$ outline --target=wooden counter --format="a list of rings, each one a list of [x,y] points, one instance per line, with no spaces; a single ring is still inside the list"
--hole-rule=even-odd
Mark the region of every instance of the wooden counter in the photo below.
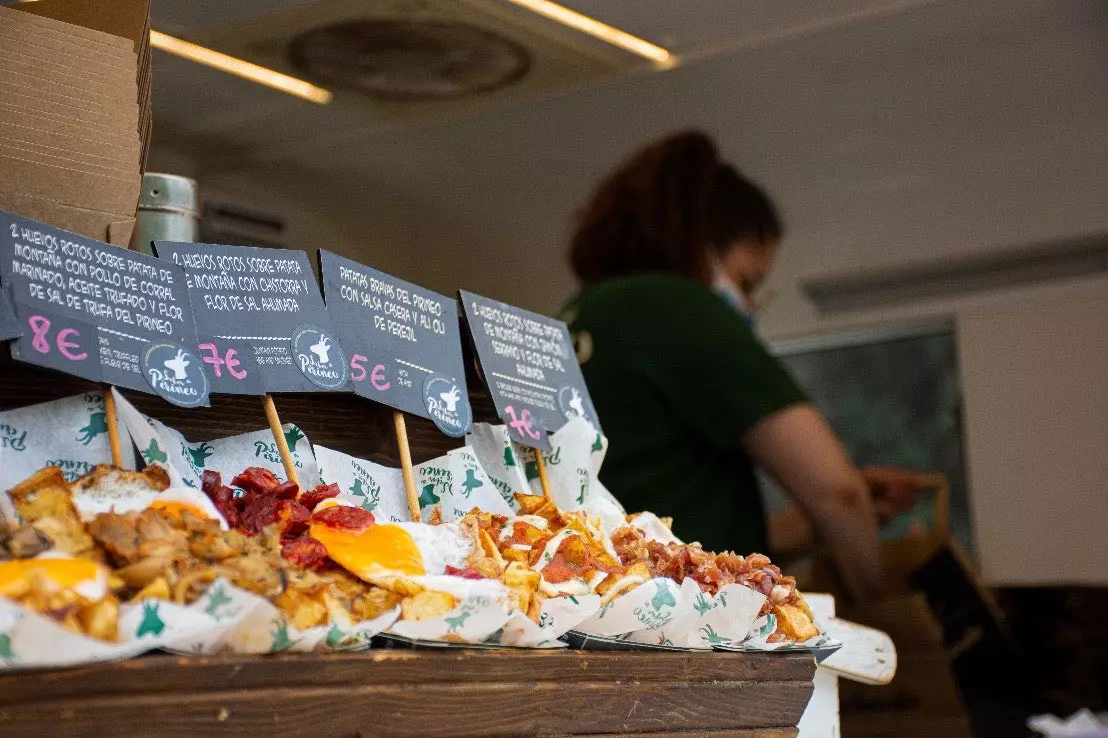
[[[815,661],[808,655],[641,652],[412,651],[375,650],[344,654],[291,654],[264,656],[180,657],[159,653],[124,662],[57,671],[0,674],[0,734],[27,737],[105,738],[109,736],[144,735],[160,738],[243,735],[276,738],[301,735],[322,738],[449,736],[710,736],[717,738],[782,738],[792,736],[811,695]]]
[[[410,651],[376,650],[347,654],[290,654],[265,656],[180,657],[156,653],[129,661],[56,671],[0,674],[0,736],[90,738],[141,735],[163,738],[235,735],[358,738],[405,736],[636,735],[642,737],[782,738],[792,736],[812,693],[815,664],[810,655],[643,652]],[[278,395],[275,401],[283,421],[299,424],[312,442],[385,464],[398,466],[391,409],[348,394]],[[210,409],[182,410],[149,395],[125,392],[138,408],[199,442],[267,427],[259,398],[216,396]],[[8,410],[96,389],[95,384],[10,361],[6,347],[0,347],[0,407]],[[463,441],[442,436],[429,421],[409,416],[408,427],[415,462],[437,457]],[[497,421],[478,378],[468,376],[476,421]]]

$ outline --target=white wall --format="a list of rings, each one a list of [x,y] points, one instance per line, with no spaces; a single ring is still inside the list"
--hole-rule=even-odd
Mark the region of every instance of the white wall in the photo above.
[[[1065,293],[1011,301],[1008,305],[967,311],[957,321],[966,408],[967,452],[979,558],[985,579],[992,584],[1108,584],[1108,284],[1108,278],[1070,287]]]

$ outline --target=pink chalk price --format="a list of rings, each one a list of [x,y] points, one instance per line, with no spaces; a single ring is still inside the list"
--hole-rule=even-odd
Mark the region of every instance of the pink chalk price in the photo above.
[[[221,354],[220,349],[213,343],[201,343],[198,347],[201,353],[201,360],[210,366],[215,377],[220,378],[224,368],[235,380],[243,380],[249,375],[245,369],[239,369],[241,364],[236,349],[228,349]]]
[[[531,413],[529,409],[525,409],[517,416],[516,410],[512,405],[508,405],[503,410],[512,418],[508,424],[520,437],[526,437],[536,440],[540,439],[542,435],[541,431],[535,431]]]
[[[360,382],[364,381],[368,378],[375,390],[383,392],[387,390],[391,387],[391,383],[385,378],[384,373],[385,368],[383,364],[376,364],[368,373],[365,365],[368,360],[366,356],[359,354],[353,354],[350,361],[351,379],[355,382]]]
[[[54,346],[60,355],[66,359],[75,362],[87,359],[88,355],[78,341],[81,333],[76,329],[67,327],[57,331],[54,337]],[[49,340],[52,323],[48,318],[38,315],[28,317],[27,323],[32,332],[31,346],[34,350],[42,354],[49,354],[51,350],[51,345]]]

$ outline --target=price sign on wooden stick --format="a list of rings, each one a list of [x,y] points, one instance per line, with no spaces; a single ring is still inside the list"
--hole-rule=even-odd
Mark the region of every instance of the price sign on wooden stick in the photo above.
[[[346,356],[319,291],[307,254],[301,251],[253,247],[155,241],[158,256],[183,268],[196,314],[199,356],[215,392],[263,396],[263,405],[289,481],[298,481],[293,460],[284,437],[271,393],[348,391],[349,370]]]
[[[414,520],[421,519],[407,436],[404,412],[430,419],[442,433],[455,438],[465,435],[471,428],[472,417],[464,371],[456,304],[454,300],[323,249],[318,253],[325,298],[343,346],[349,351],[351,383],[355,394],[394,407],[394,424],[407,496]]]
[[[196,338],[192,308],[182,269],[159,260],[30,220],[0,212],[0,275],[14,306],[21,336],[12,343],[12,355],[16,359],[94,381],[153,394],[182,407],[207,406],[209,385],[196,352]]]

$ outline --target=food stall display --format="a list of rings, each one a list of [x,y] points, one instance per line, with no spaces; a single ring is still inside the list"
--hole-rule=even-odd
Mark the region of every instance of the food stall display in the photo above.
[[[666,658],[685,681],[697,729],[792,729],[811,691],[812,653],[839,645],[823,633],[793,581],[761,554],[713,553],[675,539],[665,522],[648,513],[627,516],[596,477],[606,446],[582,381],[552,358],[573,360],[563,328],[463,292],[477,355],[483,354],[477,330],[499,337],[493,351],[538,345],[519,368],[537,384],[562,371],[550,397],[526,396],[541,412],[500,404],[518,389],[482,360],[503,425],[471,421],[495,419],[486,396],[466,384],[463,350],[453,303],[348,260],[323,254],[324,274],[335,274],[327,305],[312,303],[311,337],[259,343],[266,324],[236,327],[234,309],[220,322],[196,319],[200,337],[191,332],[196,299],[218,305],[218,290],[187,267],[205,263],[188,249],[159,244],[180,322],[183,353],[144,359],[124,386],[170,401],[87,384],[116,377],[49,363],[77,380],[4,361],[4,383],[20,387],[16,405],[54,397],[67,386],[84,394],[21,411],[18,451],[6,424],[0,456],[30,449],[43,466],[4,483],[0,540],[0,685],[12,682],[2,673],[76,665],[104,680],[104,699],[130,725],[134,700],[180,700],[174,691],[207,673],[220,685],[219,663],[247,669],[253,688],[287,690],[287,701],[266,709],[287,716],[313,681],[299,676],[281,687],[250,659],[288,673],[300,658],[338,700],[341,675],[372,690],[390,672],[403,682],[394,695],[372,694],[384,706],[405,690],[445,690],[459,684],[476,696],[517,680],[569,690],[590,669],[613,675],[633,665],[638,686],[609,692],[609,699],[662,698],[649,710],[601,719],[580,689],[540,716],[504,707],[505,733],[551,728],[555,713],[564,732],[648,730],[670,735],[660,707],[678,693],[663,686]],[[419,418],[411,440],[423,462],[399,476],[367,457],[388,448],[387,415],[349,394],[350,382],[325,384],[296,357],[311,352],[320,372],[337,359],[345,376],[405,388],[384,401]],[[388,311],[397,327],[387,335],[429,336],[418,357],[398,343],[372,357],[373,340],[327,314],[344,287],[378,285],[343,308],[373,309],[375,295],[424,307]],[[280,401],[298,423],[270,422],[269,439],[246,409],[254,398],[281,389],[267,378],[287,353],[304,381]],[[2,288],[13,301],[19,341],[34,343],[41,270],[5,276]],[[115,427],[116,446],[102,464],[64,467],[65,446],[87,446],[101,428]],[[30,701],[4,704],[30,736],[44,731],[52,714],[34,687],[22,687]],[[191,403],[161,391],[144,375],[166,376],[174,362],[181,371],[176,385],[204,384],[204,401]],[[401,676],[403,660],[373,646],[418,648],[429,664],[451,664],[449,676],[426,670]],[[236,373],[261,375],[228,397],[219,392],[233,366],[217,341],[244,340]],[[154,664],[181,679],[172,687],[132,689]],[[120,330],[95,312],[83,316],[89,335]],[[721,711],[712,700],[752,699],[757,692],[762,705]],[[245,262],[249,251],[220,247],[210,252]],[[625,651],[587,655],[565,647],[573,645]],[[42,232],[21,223],[11,244],[18,256],[21,233]],[[494,675],[474,676],[485,662],[505,665]],[[348,710],[332,726],[363,724]],[[777,687],[744,679],[763,672]],[[760,652],[738,654],[712,653],[713,647]],[[418,722],[391,732],[419,735]],[[92,407],[97,418],[73,433]],[[468,433],[464,448],[444,439]],[[334,451],[312,441],[325,441],[355,454]],[[231,713],[252,714],[234,699]],[[802,654],[768,653],[786,645]],[[565,659],[579,660],[572,679]],[[423,366],[422,390],[412,373]],[[209,383],[217,399],[206,409]]]

